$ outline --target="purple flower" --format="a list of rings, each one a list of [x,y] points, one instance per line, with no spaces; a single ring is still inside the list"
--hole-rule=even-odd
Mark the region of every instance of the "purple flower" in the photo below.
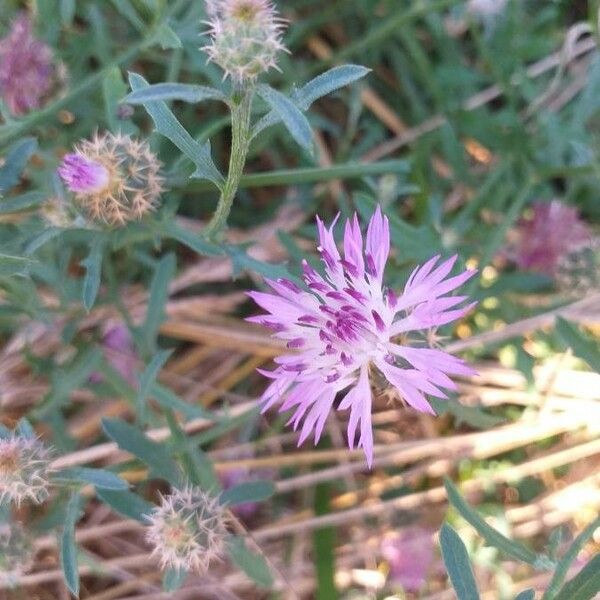
[[[558,200],[554,200],[550,202],[534,202],[532,213],[529,217],[521,219],[517,227],[515,243],[511,245],[507,254],[521,269],[539,272],[551,276],[555,275],[561,259],[572,249],[591,239],[591,235],[587,226],[580,218],[576,208],[569,206]]]
[[[100,163],[89,159],[78,153],[70,153],[65,156],[61,165],[57,171],[70,191],[79,194],[96,193],[106,189],[109,183],[109,173],[106,167]]]
[[[137,368],[138,358],[130,331],[123,323],[117,323],[107,327],[103,335],[102,344],[105,357],[109,365],[118,372],[125,381],[135,388],[137,385]],[[100,373],[94,372],[90,377],[91,383],[97,384],[101,383],[103,379]]]
[[[12,114],[17,115],[23,115],[42,106],[55,85],[57,78],[57,72],[51,48],[33,36],[31,22],[28,16],[24,14],[14,20],[9,34],[0,41],[0,95]]]
[[[411,526],[402,530],[398,536],[385,538],[381,544],[381,552],[384,558],[388,561],[390,570],[390,578],[395,582],[401,585],[405,591],[416,592],[420,590],[425,582],[428,571],[432,564],[434,555],[434,545],[432,532],[417,526]]]
[[[383,286],[383,275],[390,248],[389,221],[378,207],[369,224],[364,245],[357,216],[345,223],[344,258],[340,256],[332,234],[337,218],[329,230],[317,217],[320,241],[319,249],[325,272],[324,278],[304,260],[304,279],[308,292],[289,280],[265,280],[275,293],[249,292],[250,297],[270,314],[248,319],[274,329],[273,336],[286,341],[290,352],[275,359],[279,366],[272,372],[261,372],[273,380],[262,396],[265,411],[282,400],[280,411],[295,409],[290,421],[296,430],[302,421],[299,445],[313,432],[317,444],[338,393],[345,392],[338,409],[349,409],[348,440],[350,448],[354,447],[357,429],[360,423],[358,447],[362,447],[370,467],[373,456],[370,375],[383,375],[408,404],[420,411],[434,413],[424,394],[447,398],[441,388],[457,389],[448,375],[465,375],[474,373],[463,361],[437,349],[425,347],[428,331],[462,317],[474,305],[460,306],[467,297],[446,295],[473,276],[474,270],[448,277],[456,261],[456,256],[440,263],[438,255],[414,270],[400,296]]]

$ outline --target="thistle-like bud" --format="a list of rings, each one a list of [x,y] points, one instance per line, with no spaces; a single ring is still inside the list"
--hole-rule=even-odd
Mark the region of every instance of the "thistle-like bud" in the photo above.
[[[28,16],[24,14],[15,19],[7,36],[0,41],[0,95],[10,111],[13,115],[23,115],[31,111],[41,108],[65,79],[64,68],[60,63],[55,62],[51,48],[34,37],[32,29],[32,24]]]
[[[49,494],[51,468],[50,464],[51,454],[48,448],[37,438],[30,438],[15,434],[9,437],[0,439],[0,502],[6,499],[19,505],[26,499],[38,504],[46,500]]]
[[[0,526],[0,581],[4,580],[10,584],[11,580],[23,575],[33,567],[34,551],[32,541],[23,528],[17,523],[2,523]]]
[[[206,0],[207,12],[210,18],[208,22],[211,43],[201,48],[208,54],[209,58],[223,69],[225,77],[229,76],[237,84],[242,85],[254,82],[258,76],[272,68],[277,68],[277,54],[285,48],[281,40],[285,22],[277,16],[277,12],[270,0]]]
[[[227,520],[226,509],[220,502],[219,498],[194,487],[189,487],[183,490],[174,489],[172,493],[162,498],[161,502],[148,517],[149,525],[146,538],[153,548],[152,555],[158,558],[163,569],[170,568],[182,571],[190,571],[198,573],[206,572],[211,562],[220,558],[223,553],[227,536]]]
[[[588,293],[600,291],[600,238],[596,237],[573,248],[559,259],[555,277],[558,287],[562,292],[575,297],[581,297]]]
[[[123,225],[128,222],[138,220],[156,208],[162,191],[163,180],[160,174],[161,164],[146,142],[136,140],[124,135],[107,133],[94,139],[83,141],[75,148],[75,152],[66,155],[58,171],[68,189],[73,192],[80,205],[90,219],[112,225]]]

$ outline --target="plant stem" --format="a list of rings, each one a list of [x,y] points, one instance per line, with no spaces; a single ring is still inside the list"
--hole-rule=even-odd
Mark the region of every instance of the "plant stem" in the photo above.
[[[250,132],[251,107],[253,92],[252,88],[241,91],[241,98],[236,102],[235,96],[232,105],[232,112],[231,116],[232,128],[232,139],[228,175],[222,190],[216,210],[211,220],[204,231],[204,236],[212,240],[219,236],[226,226],[233,202],[239,186],[246,160],[249,146]]]

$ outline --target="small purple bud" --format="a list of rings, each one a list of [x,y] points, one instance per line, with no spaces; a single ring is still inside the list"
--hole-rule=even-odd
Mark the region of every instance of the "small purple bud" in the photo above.
[[[70,191],[81,194],[93,194],[106,189],[109,183],[109,173],[105,166],[97,162],[88,159],[77,153],[70,153],[65,156],[61,165],[57,171]]]

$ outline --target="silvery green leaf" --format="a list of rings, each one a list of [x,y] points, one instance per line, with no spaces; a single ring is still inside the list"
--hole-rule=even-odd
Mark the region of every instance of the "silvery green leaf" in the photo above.
[[[123,100],[123,102],[136,105],[152,102],[159,101],[165,102],[173,100],[177,100],[189,103],[197,103],[206,100],[216,100],[227,102],[225,95],[217,89],[206,86],[180,83],[160,83],[151,85],[146,88],[131,92]]]

